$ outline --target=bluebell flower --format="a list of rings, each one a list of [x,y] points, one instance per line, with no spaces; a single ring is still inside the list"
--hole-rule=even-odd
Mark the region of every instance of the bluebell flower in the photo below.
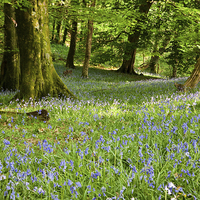
[[[6,176],[4,175],[0,175],[0,181],[3,180],[7,179],[6,178]],[[1,171],[0,171],[1,174],[3,172]]]
[[[172,194],[172,190],[176,188],[176,186],[175,186],[172,182],[168,183],[167,187],[166,185],[164,189],[168,192],[169,196],[170,195]]]
[[[88,146],[85,150],[85,155],[88,155],[88,152],[89,148]]]
[[[82,187],[81,183],[80,182],[76,182],[77,187]]]
[[[50,181],[54,181],[54,173],[50,172],[49,171],[48,176],[50,180]]]
[[[107,190],[105,189],[107,188],[103,187],[101,188],[102,192],[105,192]]]
[[[8,140],[4,139],[4,141],[3,141],[5,145],[10,145],[10,142]]]
[[[58,195],[55,195],[51,193],[51,198],[54,200],[59,200],[58,197]]]
[[[98,176],[101,176],[101,174],[97,169],[95,173],[93,172],[91,172],[91,177],[97,179]]]
[[[87,188],[90,189],[91,189],[91,185],[88,185]]]
[[[68,184],[70,187],[73,183],[69,178],[68,180]]]

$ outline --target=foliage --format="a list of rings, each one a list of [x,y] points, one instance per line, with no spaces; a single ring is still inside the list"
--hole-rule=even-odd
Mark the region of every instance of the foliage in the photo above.
[[[194,66],[194,65],[196,61],[196,57],[194,53],[195,52],[188,49],[190,48],[187,48],[187,51],[183,46],[183,49],[177,41],[172,41],[171,44],[171,46],[165,51],[169,52],[168,56],[166,56],[167,63],[171,66],[177,68],[178,72],[178,74],[183,75],[189,70],[192,69],[189,67]],[[186,51],[186,52],[184,51],[185,49]],[[191,74],[191,71],[190,72]]]
[[[63,1],[54,0],[49,2],[50,28],[50,37],[53,27],[54,19],[57,23],[61,21],[61,33],[62,35],[66,26],[70,34],[72,21],[72,20],[76,19],[78,23],[77,55],[74,57],[82,62],[84,58],[85,46],[85,34],[87,30],[86,21],[91,18],[94,22],[94,31],[92,47],[91,64],[99,65],[99,64],[115,66],[121,66],[124,53],[124,49],[127,43],[128,35],[131,34],[136,26],[136,21],[142,17],[137,8],[139,4],[146,2],[144,1],[131,1],[133,0],[123,1],[109,0],[97,1],[95,8],[93,8],[84,5],[83,1],[77,0],[69,1],[71,0]],[[141,24],[142,30],[137,52],[145,52],[149,55],[154,55],[153,50],[157,42],[158,44],[157,48],[162,47],[163,36],[170,33],[172,40],[176,37],[176,41],[180,42],[181,48],[184,52],[183,59],[179,61],[180,65],[178,69],[178,75],[181,76],[191,72],[193,68],[193,61],[192,54],[199,54],[199,51],[195,51],[192,47],[198,48],[199,40],[199,17],[199,6],[196,1],[154,1],[154,2],[148,14],[147,23]],[[162,65],[160,65],[160,72],[170,71]],[[67,44],[69,47],[70,37],[68,33]],[[55,53],[55,59],[58,59],[60,56]],[[163,58],[167,57],[169,53],[164,53]],[[170,62],[174,62],[172,55]],[[89,1],[85,1],[86,4],[91,2]],[[2,9],[1,11],[1,16],[3,17]],[[135,57],[140,56],[138,53]],[[66,55],[61,57],[68,57]]]
[[[68,48],[68,47],[62,45],[56,44],[51,44],[51,48],[52,56],[53,60],[66,60],[67,58],[67,54],[69,49]]]

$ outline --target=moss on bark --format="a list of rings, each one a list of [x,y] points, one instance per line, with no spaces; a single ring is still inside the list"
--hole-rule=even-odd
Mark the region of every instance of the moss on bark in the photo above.
[[[33,6],[29,7],[24,10],[18,9],[16,13],[16,18],[18,25],[17,29],[17,33],[19,37],[20,65],[21,70],[20,91],[16,96],[16,98],[23,99],[30,99],[28,98],[39,99],[48,95],[55,96],[64,95],[67,97],[71,97],[76,98],[68,89],[57,74],[53,65],[51,54],[50,45],[49,35],[48,18],[48,0],[37,0],[31,1]],[[21,34],[24,37],[20,37]]]
[[[179,84],[175,83],[175,87],[180,91],[184,91],[192,89],[194,89],[199,82],[200,80],[200,57],[199,57],[196,64],[195,63],[195,67],[192,73],[189,78],[188,78],[184,84]]]
[[[19,88],[20,71],[19,62],[19,54],[17,42],[17,36],[16,32],[17,24],[15,18],[15,10],[12,6],[11,4],[4,3],[4,13],[5,17],[4,24],[5,29],[4,30],[4,49],[3,60],[1,65],[0,82],[0,88],[11,90],[18,90]]]

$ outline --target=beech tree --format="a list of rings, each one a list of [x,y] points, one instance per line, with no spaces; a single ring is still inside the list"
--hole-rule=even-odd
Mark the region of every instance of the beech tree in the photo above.
[[[77,31],[77,21],[75,20],[73,20],[72,25],[71,38],[70,42],[70,46],[67,58],[66,65],[67,69],[68,67],[71,68],[75,68],[74,62],[74,58],[76,49],[76,45]]]
[[[152,52],[153,54],[148,62],[142,64],[138,69],[143,70],[148,69],[146,68],[150,68],[150,72],[153,73],[158,73],[158,70],[156,66],[159,60],[161,55],[163,55],[164,51],[166,50],[166,46],[169,44],[171,37],[171,35],[169,34],[167,34],[163,37],[161,47],[158,48],[158,44],[159,40],[156,40],[153,48],[153,52]]]
[[[118,69],[119,72],[128,73],[137,75],[134,70],[134,66],[136,53],[138,41],[139,41],[140,35],[142,28],[142,26],[144,23],[150,8],[152,4],[152,1],[141,1],[143,0],[139,1],[139,12],[141,15],[142,16],[138,18],[137,22],[136,27],[132,28],[131,33],[129,33],[128,40],[129,43],[128,44],[126,49],[125,50],[125,54],[124,54],[122,66]]]
[[[88,77],[88,67],[90,58],[98,64],[103,62],[102,60],[111,64],[116,61],[118,67],[121,61],[122,64],[118,71],[125,73],[136,74],[134,70],[134,66],[136,55],[136,50],[149,51],[148,55],[152,55],[149,65],[151,70],[155,72],[155,65],[162,53],[166,58],[166,45],[168,45],[169,40],[173,41],[175,33],[182,49],[185,44],[184,50],[187,51],[187,45],[191,48],[199,46],[199,13],[198,6],[197,1],[160,1],[140,0],[136,1],[128,0],[123,0],[119,1],[113,0],[108,0],[96,1],[96,7],[85,7],[83,2],[92,5],[93,0],[88,1],[80,0],[72,0],[70,1],[63,1],[63,5],[51,3],[52,12],[52,25],[55,18],[57,23],[57,19],[62,20],[63,25],[67,25],[68,32],[71,32],[71,42],[67,60],[66,67],[74,67],[74,56],[77,43],[79,46],[79,53],[86,49],[85,59],[82,76]],[[23,9],[15,9],[10,5],[5,5],[4,9],[5,17],[5,32],[4,37],[5,49],[1,68],[0,81],[0,86],[6,89],[17,89],[21,91],[16,95],[20,98],[39,97],[43,96],[63,94],[67,96],[73,95],[62,82],[55,71],[52,63],[49,39],[47,0],[37,0],[25,0],[20,5]],[[82,33],[88,32],[88,37],[78,38],[76,37],[82,37],[81,33],[77,32],[77,26],[80,31],[80,22],[88,21],[88,27],[82,26]],[[198,66],[190,79],[185,83],[188,87],[192,87],[196,81],[193,75],[198,73]],[[93,31],[94,35],[93,51],[96,55],[91,55],[91,39]],[[160,19],[160,26],[158,27],[151,25],[156,19]],[[57,16],[54,17],[53,9],[57,9]],[[166,35],[166,31],[170,32],[171,36]],[[68,26],[68,20],[72,25],[72,27]],[[156,34],[160,40],[156,41]],[[195,39],[191,34],[196,34]],[[187,35],[188,39],[184,39],[185,35]],[[199,65],[199,59],[195,66]],[[179,66],[176,74],[179,74]],[[94,11],[92,16],[90,10]],[[64,12],[59,12],[60,8]],[[95,30],[92,29],[94,23]],[[65,42],[66,28],[64,39]],[[148,32],[147,36],[144,32]],[[189,67],[193,66],[193,62]],[[197,56],[195,52],[194,57]],[[192,23],[198,24],[197,26]]]
[[[93,22],[90,18],[88,21],[88,31],[87,36],[86,43],[85,58],[82,70],[82,77],[84,78],[88,78],[88,72],[89,64],[91,53],[92,42],[93,26]],[[91,7],[95,7],[95,0],[93,0],[93,3],[92,1]]]
[[[184,84],[179,84],[175,83],[175,87],[179,90],[177,91],[184,91],[192,89],[194,89],[199,82],[200,80],[200,57],[199,57],[196,64],[195,63],[195,67],[192,73],[189,78],[188,78]]]
[[[16,79],[20,80],[19,81],[19,87],[13,89],[17,89],[20,91],[16,94],[16,98],[22,99],[37,98],[41,98],[49,95],[53,96],[64,95],[67,97],[71,97],[76,98],[68,89],[56,72],[52,60],[51,55],[49,35],[48,18],[48,0],[29,0],[24,4],[22,5],[14,11],[14,9],[12,12],[16,13],[16,21],[10,16],[8,14],[8,18],[14,22],[15,26],[11,31],[16,31],[18,37],[15,37],[17,44],[18,43],[20,61],[18,66],[20,69],[20,73],[14,74],[11,78],[5,75],[7,73],[1,73],[1,79],[2,77],[5,83],[9,81],[11,82]],[[10,37],[6,34],[7,40],[11,40],[14,39]],[[2,85],[4,89],[7,89],[7,84]],[[7,64],[4,69],[8,70],[9,66]],[[9,7],[9,9],[13,9],[13,7]],[[13,58],[11,59],[17,64]],[[2,66],[4,63],[2,61]],[[5,47],[5,49],[9,47]],[[4,53],[4,57],[6,56]],[[23,9],[19,8],[22,7]]]
[[[16,30],[17,26],[15,14],[15,10],[12,6],[11,4],[5,3],[4,4],[4,12],[5,16],[4,21],[4,50],[3,59],[1,65],[0,84],[0,88],[2,88],[10,90],[15,90],[19,89],[20,74],[19,59],[19,53],[17,41],[17,35]]]

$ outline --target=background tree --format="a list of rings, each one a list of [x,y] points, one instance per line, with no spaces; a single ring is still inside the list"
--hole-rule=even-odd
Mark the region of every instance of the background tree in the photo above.
[[[93,27],[93,22],[90,18],[88,21],[88,31],[87,36],[86,43],[85,58],[82,70],[82,77],[84,78],[88,78],[88,71],[90,58],[92,45],[92,41]],[[91,4],[91,7],[95,7],[95,0],[93,0]]]
[[[63,0],[59,1],[50,1],[48,8],[49,7],[50,20],[52,24],[52,31],[51,38],[51,42],[59,44],[62,43],[62,34],[63,30],[62,29],[65,22],[65,17],[67,10],[68,3],[67,0]]]
[[[58,20],[57,21],[56,31],[55,42],[58,44],[62,43],[61,42],[61,40],[62,36],[61,38],[62,34],[61,36],[62,30],[62,20],[60,19]]]
[[[139,12],[141,15],[137,20],[136,26],[134,28],[132,27],[128,37],[128,42],[129,42],[126,47],[125,54],[124,54],[122,66],[117,70],[120,72],[134,74],[136,74],[134,70],[134,66],[136,53],[137,46],[142,29],[142,27],[146,20],[147,14],[152,4],[152,2],[150,1],[141,1],[143,0],[139,1],[139,5],[134,5],[137,7],[139,7]]]
[[[75,68],[74,62],[74,58],[76,49],[76,45],[77,33],[77,21],[73,20],[72,25],[71,35],[70,46],[69,51],[67,57],[66,65],[64,65],[68,68]]]
[[[196,62],[195,67],[192,73],[189,78],[188,78],[184,84],[179,84],[175,83],[176,88],[180,91],[185,91],[189,89],[190,91],[190,89],[194,89],[199,82],[200,80],[200,58],[198,58],[197,63]]]
[[[53,42],[54,41],[56,36],[55,35],[55,30],[56,24],[56,20],[54,18],[53,23],[53,24],[52,28],[53,26],[52,30],[52,34],[51,41]]]
[[[5,14],[4,23],[4,48],[3,59],[1,65],[0,84],[0,88],[11,90],[18,90],[19,88],[20,74],[19,60],[18,39],[16,31],[17,25],[15,14],[15,10],[12,6],[12,5],[8,3],[4,3],[4,16]]]
[[[68,29],[68,24],[66,24],[65,27],[63,36],[62,45],[64,45],[67,37]]]
[[[53,20],[63,19],[63,27],[67,27],[69,32],[74,33],[75,37],[72,36],[71,46],[68,52],[67,67],[74,67],[74,58],[80,61],[84,59],[84,53],[86,46],[86,33],[89,27],[83,24],[90,19],[92,19],[94,25],[93,36],[93,41],[91,59],[91,63],[96,65],[101,64],[116,66],[122,65],[118,71],[135,74],[134,70],[138,67],[141,62],[141,53],[152,66],[146,69],[156,73],[156,62],[160,59],[160,69],[164,71],[163,75],[171,75],[170,69],[168,61],[176,62],[177,59],[169,58],[170,49],[172,49],[175,35],[179,46],[177,53],[182,55],[180,60],[178,57],[179,66],[177,64],[177,76],[191,73],[192,67],[198,57],[199,41],[199,10],[193,8],[198,8],[197,1],[148,1],[142,0],[138,1],[124,0],[120,1],[112,0],[110,1],[106,0],[98,1],[93,9],[94,14],[91,18],[88,7],[87,9],[81,0],[65,0],[63,4],[51,1],[49,5],[51,9],[51,13],[50,27],[53,27]],[[167,52],[165,47],[169,39],[171,42],[167,47]],[[22,51],[22,46],[19,49],[20,56]],[[165,33],[170,33],[171,36],[167,37]],[[78,53],[75,56],[76,44]],[[68,21],[73,24],[70,28]],[[64,30],[60,28],[62,35]],[[66,44],[69,45],[68,39]],[[31,34],[34,34],[33,30]],[[23,2],[25,8],[26,6]]]

